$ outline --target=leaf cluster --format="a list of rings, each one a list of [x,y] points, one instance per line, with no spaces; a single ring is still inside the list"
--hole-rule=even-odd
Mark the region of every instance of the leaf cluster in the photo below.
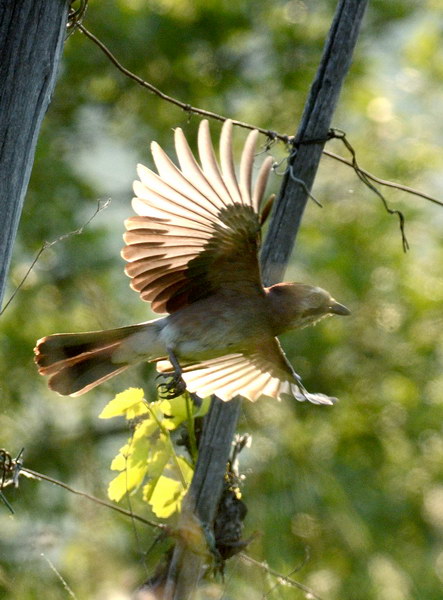
[[[120,473],[109,483],[108,495],[111,500],[118,502],[127,494],[141,492],[143,500],[149,504],[157,517],[166,519],[180,510],[182,500],[191,482],[196,458],[195,453],[196,443],[194,431],[194,419],[204,415],[209,405],[209,399],[196,409],[193,405],[189,395],[185,394],[172,399],[165,399],[149,402],[144,397],[144,391],[139,388],[129,388],[115,396],[103,409],[98,417],[105,419],[123,416],[132,428],[132,434],[125,445],[121,447],[111,465],[111,469]],[[178,454],[176,445],[171,437],[183,424],[187,424],[188,430],[190,452],[188,456]]]

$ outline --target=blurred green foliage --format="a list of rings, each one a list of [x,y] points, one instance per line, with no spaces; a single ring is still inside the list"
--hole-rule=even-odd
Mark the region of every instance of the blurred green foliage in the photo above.
[[[291,573],[325,600],[441,600],[443,582],[443,316],[443,211],[437,206],[395,190],[384,189],[389,204],[404,211],[411,252],[403,255],[397,221],[385,213],[378,199],[358,181],[352,170],[325,156],[313,191],[325,207],[308,206],[287,278],[323,285],[354,311],[350,319],[334,319],[282,339],[288,355],[309,389],[339,396],[340,402],[332,408],[266,401],[244,405],[240,428],[253,434],[253,444],[241,454],[241,468],[246,476],[242,495],[249,508],[245,533],[260,532],[247,551],[283,574]],[[104,498],[111,477],[109,463],[129,436],[125,424],[98,420],[98,414],[114,393],[131,386],[145,387],[147,397],[154,392],[152,367],[142,367],[78,399],[55,397],[37,375],[32,358],[34,340],[49,333],[119,326],[151,318],[148,306],[129,290],[119,255],[123,219],[130,214],[130,189],[137,161],[150,163],[148,144],[153,138],[171,150],[171,128],[181,126],[193,138],[199,119],[165,103],[123,76],[86,37],[77,32],[67,40],[63,64],[53,101],[43,125],[11,271],[9,294],[16,288],[41,245],[83,225],[95,211],[98,199],[112,198],[111,206],[97,215],[83,233],[63,240],[45,251],[1,319],[2,357],[0,364],[0,445],[14,453],[24,447],[26,465]],[[290,0],[224,2],[220,0],[104,0],[91,3],[84,22],[130,70],[182,101],[284,133],[294,133],[334,10],[335,2]],[[362,166],[381,177],[396,180],[442,198],[443,136],[441,110],[443,77],[441,5],[436,0],[376,2],[370,6],[333,125],[346,131]],[[0,596],[8,599],[67,598],[68,593],[50,566],[49,559],[78,598],[122,599],[151,573],[165,549],[154,542],[156,534],[107,511],[46,483],[22,479],[19,489],[6,492],[16,512],[12,517],[0,502]],[[233,558],[218,592],[208,588],[205,597],[245,598],[304,598],[304,593],[278,584],[257,568]],[[133,500],[132,509],[149,518],[147,505]],[[284,157],[285,149],[276,144],[271,151],[278,158]],[[346,154],[338,140],[329,149]],[[272,185],[277,190],[281,179],[276,174]]]

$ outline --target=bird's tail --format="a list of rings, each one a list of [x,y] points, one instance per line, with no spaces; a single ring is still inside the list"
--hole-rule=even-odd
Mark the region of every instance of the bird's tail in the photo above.
[[[40,375],[49,376],[48,386],[53,390],[62,395],[78,396],[121,372],[133,364],[145,360],[153,360],[165,354],[159,341],[158,334],[161,328],[157,320],[111,330],[51,335],[38,340],[34,352]]]

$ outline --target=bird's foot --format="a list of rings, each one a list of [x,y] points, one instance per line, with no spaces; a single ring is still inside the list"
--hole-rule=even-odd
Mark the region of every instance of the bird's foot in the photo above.
[[[166,373],[162,375],[167,377],[166,381],[158,386],[158,392],[161,398],[166,399],[172,399],[181,395],[186,391],[186,384],[182,376],[182,370],[178,360],[173,350],[168,347],[168,358],[174,370],[170,373]]]
[[[174,373],[172,374],[163,374],[158,376],[157,378],[162,377],[166,377],[167,379],[164,383],[160,383],[157,387],[160,398],[169,400],[177,397],[183,394],[186,390],[186,384],[181,375],[181,373]]]

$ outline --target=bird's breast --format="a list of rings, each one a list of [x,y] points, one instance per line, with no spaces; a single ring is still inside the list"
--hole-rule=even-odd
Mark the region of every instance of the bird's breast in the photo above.
[[[249,348],[253,348],[263,340],[269,338],[269,320],[266,313],[266,308],[260,297],[256,298],[249,298],[245,296],[238,295],[232,298],[218,297],[211,297],[194,303],[168,316],[161,332],[161,338],[166,347],[174,351],[179,358],[190,360],[201,360],[213,358],[227,354],[245,351]]]

